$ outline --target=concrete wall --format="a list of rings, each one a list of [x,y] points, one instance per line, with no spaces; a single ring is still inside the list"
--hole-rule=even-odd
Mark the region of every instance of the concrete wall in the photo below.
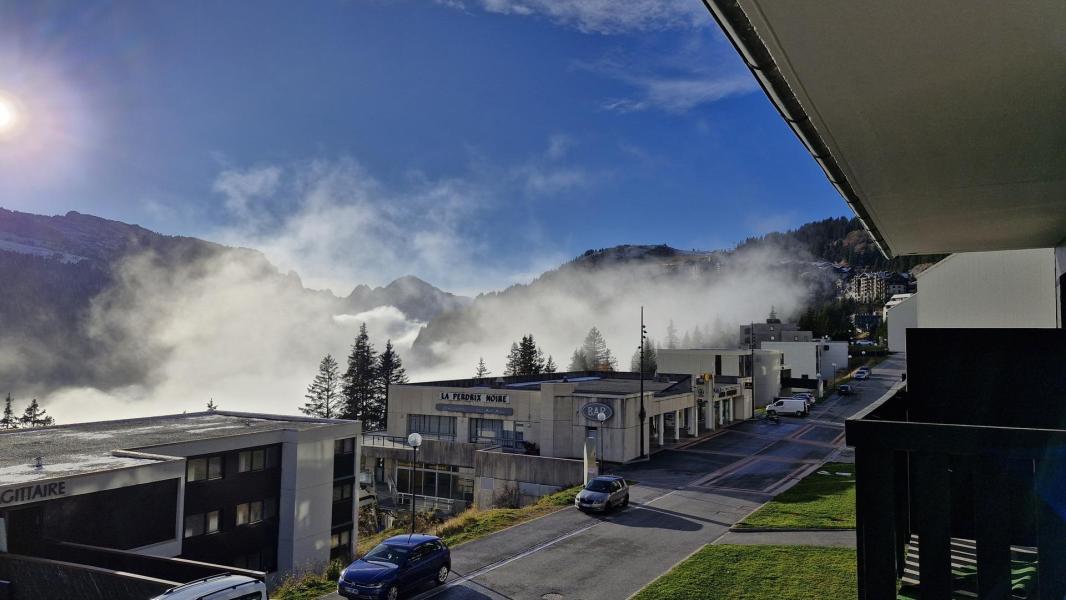
[[[80,600],[149,599],[178,584],[172,582],[75,564],[8,554],[0,554],[0,580],[11,581],[12,600],[67,600],[76,598]]]
[[[286,431],[281,453],[282,477],[279,506],[278,573],[296,570],[317,569],[328,563],[332,520],[332,493],[334,481],[334,440],[354,437],[356,446],[353,475],[358,475],[360,468],[361,442],[361,423],[353,421],[349,423],[297,432]],[[352,546],[356,544],[357,531],[353,528]],[[358,501],[354,501],[353,510],[358,511]],[[359,516],[352,515],[357,523]]]
[[[893,352],[906,352],[906,329],[918,327],[919,302],[919,295],[915,294],[888,310],[887,315],[888,349]]]
[[[956,253],[919,275],[920,300],[917,326],[921,328],[1052,328],[1058,327],[1058,306],[1055,249],[1047,248],[990,252]]]
[[[800,379],[805,377],[809,379],[818,379],[821,375],[820,366],[821,344],[817,342],[767,342],[762,343],[762,350],[776,350],[782,352],[784,356],[784,363],[791,368],[792,378]]]
[[[521,455],[481,450],[475,453],[475,505],[479,507],[489,507],[512,503],[522,506],[533,503],[542,496],[583,482],[583,462],[578,460]]]

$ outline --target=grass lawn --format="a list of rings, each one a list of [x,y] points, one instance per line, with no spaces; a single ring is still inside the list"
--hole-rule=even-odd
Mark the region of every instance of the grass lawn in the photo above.
[[[483,510],[471,508],[432,528],[428,533],[440,536],[451,547],[476,539],[503,529],[573,505],[575,497],[582,487],[577,486],[541,498],[537,503],[525,507],[513,509],[502,508]],[[312,600],[336,590],[336,582],[341,566],[325,573],[308,573],[289,578],[270,596],[277,600]],[[395,535],[406,533],[405,529],[394,528],[369,536],[359,536],[356,553],[361,556],[386,539]]]
[[[823,528],[846,529],[856,527],[854,465],[845,463],[828,463],[738,523],[737,527]],[[847,477],[835,473],[850,473]],[[825,476],[817,471],[829,472]]]
[[[803,546],[743,545],[708,545],[638,592],[634,600],[683,600],[690,599],[713,600],[818,600],[851,599],[857,597],[856,553],[853,549]]]

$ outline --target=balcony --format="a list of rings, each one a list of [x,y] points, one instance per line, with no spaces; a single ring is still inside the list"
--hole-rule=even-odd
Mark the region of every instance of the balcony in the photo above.
[[[936,599],[957,597],[1062,599],[1066,592],[1066,331],[1059,329],[999,330],[959,330],[913,329],[908,331],[908,381],[897,384],[888,394],[846,423],[846,439],[856,452],[859,599],[866,600],[913,597]]]

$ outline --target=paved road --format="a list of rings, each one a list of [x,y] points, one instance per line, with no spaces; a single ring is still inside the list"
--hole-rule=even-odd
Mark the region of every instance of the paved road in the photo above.
[[[626,598],[695,551],[726,533],[728,528],[777,493],[794,483],[839,450],[843,442],[843,419],[866,407],[898,380],[904,359],[892,356],[876,369],[870,380],[856,383],[857,395],[821,402],[807,419],[782,417],[778,425],[759,420],[742,423],[687,448],[659,451],[646,463],[630,465],[616,471],[640,483],[631,489],[631,507],[606,516],[587,515],[569,508],[453,549],[453,576],[445,586],[425,589],[416,598],[462,599],[601,600]],[[333,593],[322,600],[340,598]]]

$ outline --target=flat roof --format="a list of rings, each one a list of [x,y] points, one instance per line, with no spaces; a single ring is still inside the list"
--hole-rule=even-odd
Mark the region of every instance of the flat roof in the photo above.
[[[539,391],[543,384],[568,383],[576,385],[575,394],[624,395],[639,394],[641,387],[641,378],[638,373],[626,372],[598,372],[583,371],[572,372],[495,378],[491,377],[409,383],[404,386],[449,387],[505,391]],[[654,392],[656,396],[686,393],[691,391],[691,376],[686,374],[659,374],[654,377],[646,376],[643,381],[644,392]]]
[[[152,448],[157,446],[279,430],[307,430],[351,421],[220,411],[216,411],[61,425],[41,428],[0,431],[0,486],[50,478],[70,476],[159,462],[150,458],[115,455],[116,450],[135,451],[142,450],[148,454],[167,454]],[[42,457],[43,467],[39,470],[34,465],[37,456]]]

